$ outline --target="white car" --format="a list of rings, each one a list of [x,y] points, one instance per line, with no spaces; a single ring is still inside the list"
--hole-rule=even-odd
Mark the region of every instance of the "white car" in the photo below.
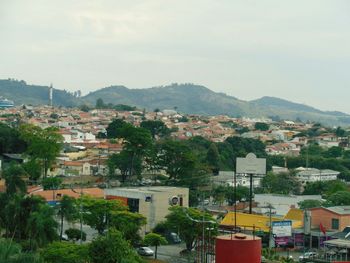
[[[138,254],[144,256],[152,256],[154,255],[154,251],[148,247],[139,247],[137,250]]]
[[[303,255],[299,256],[299,262],[303,262],[304,259],[311,259],[316,257],[317,255],[317,253],[315,252],[305,252]]]

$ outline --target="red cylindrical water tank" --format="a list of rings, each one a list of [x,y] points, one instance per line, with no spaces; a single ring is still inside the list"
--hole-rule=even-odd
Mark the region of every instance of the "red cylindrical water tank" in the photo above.
[[[259,237],[241,234],[235,234],[233,235],[218,236],[216,239],[216,253],[215,257],[216,263],[261,263],[261,240]]]

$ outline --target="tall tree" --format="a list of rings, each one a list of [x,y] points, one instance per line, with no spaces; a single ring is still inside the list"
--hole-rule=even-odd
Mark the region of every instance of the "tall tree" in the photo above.
[[[176,232],[178,231],[181,239],[185,241],[187,250],[190,251],[192,250],[195,241],[198,236],[202,235],[203,228],[204,226],[205,234],[207,237],[209,229],[214,228],[214,229],[211,233],[212,237],[216,235],[217,224],[216,223],[210,214],[206,213],[194,208],[186,208],[178,206],[174,206],[169,209],[170,213],[166,217],[166,222],[170,229]],[[200,223],[203,220],[208,223]]]
[[[111,200],[97,199],[86,196],[82,196],[77,202],[78,203],[82,202],[82,207],[84,212],[82,215],[84,223],[88,225],[92,228],[97,230],[99,234],[103,234],[106,229],[107,229],[109,224],[111,220],[112,214],[114,212],[121,211],[125,211],[127,208],[118,201],[116,200]]]
[[[89,256],[92,263],[116,263],[123,262],[127,263],[131,262],[136,263],[142,263],[143,261],[136,253],[134,249],[130,245],[123,237],[122,233],[116,230],[110,229],[107,235],[98,237],[91,242],[89,246]]]
[[[148,246],[154,246],[155,248],[155,259],[157,259],[157,254],[158,246],[162,245],[166,245],[167,244],[167,240],[162,236],[156,233],[149,233],[145,236],[144,240],[144,244]]]
[[[78,213],[77,209],[75,205],[75,199],[69,196],[64,195],[60,201],[59,202],[58,207],[58,211],[57,213],[60,218],[60,240],[62,240],[63,230],[63,224],[65,218],[66,220],[66,221],[70,222],[74,221],[77,217],[77,213]]]
[[[51,166],[59,154],[62,147],[63,138],[61,134],[59,134],[57,129],[53,127],[42,129],[36,126],[26,124],[20,127],[21,138],[28,144],[27,153],[32,159],[36,160],[40,160],[42,164],[44,177],[46,177],[48,170]]]
[[[5,178],[6,193],[9,195],[13,195],[17,193],[21,194],[25,194],[26,192],[26,185],[22,178],[27,175],[27,174],[23,168],[19,165],[15,163],[11,163],[9,167],[5,169],[2,176]]]
[[[144,128],[150,131],[151,134],[153,138],[156,138],[156,136],[162,137],[166,136],[170,134],[170,130],[162,121],[158,120],[146,120],[141,122],[140,127]]]
[[[111,227],[119,231],[123,234],[123,237],[133,245],[139,244],[141,240],[141,238],[139,234],[139,232],[142,226],[146,224],[146,218],[140,214],[139,213],[135,213],[125,210],[121,211],[118,211],[112,212],[111,219],[109,225]]]
[[[208,150],[206,159],[209,165],[213,172],[213,174],[218,174],[220,168],[219,165],[220,161],[220,157],[218,149],[215,143],[212,143],[209,148]]]

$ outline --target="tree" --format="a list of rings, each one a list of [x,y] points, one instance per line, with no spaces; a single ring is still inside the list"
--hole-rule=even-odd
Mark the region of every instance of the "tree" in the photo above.
[[[265,123],[260,122],[256,122],[255,125],[255,130],[265,131],[269,130],[269,125]]]
[[[86,196],[82,196],[78,201],[79,204],[81,202],[84,213],[82,214],[83,222],[88,225],[92,228],[97,230],[100,235],[103,234],[111,220],[112,213],[119,211],[124,211],[128,208],[116,200],[112,200],[96,199]]]
[[[96,103],[95,108],[98,109],[103,109],[107,106],[104,104],[104,102],[102,98],[98,98],[96,101]]]
[[[337,146],[332,146],[332,147],[327,150],[328,151],[323,152],[323,156],[327,158],[334,158],[341,157],[343,154],[343,149],[341,147]]]
[[[81,239],[83,240],[81,241],[85,241],[86,239],[86,234],[85,232],[75,228],[70,228],[66,230],[65,229],[65,234],[66,234],[69,240],[77,241]]]
[[[55,160],[58,156],[62,147],[63,138],[61,134],[59,134],[57,128],[51,127],[44,129],[42,129],[39,127],[27,124],[20,126],[20,130],[21,138],[28,144],[27,153],[32,159],[41,161],[44,173],[44,177],[47,177],[47,172]]]
[[[33,253],[28,252],[24,253],[20,245],[16,243],[11,239],[0,239],[0,262],[13,263],[42,263],[42,261],[39,257],[39,256]]]
[[[23,168],[19,165],[15,163],[11,163],[9,167],[5,170],[4,171],[2,176],[5,178],[6,193],[9,195],[13,195],[17,193],[21,194],[25,194],[26,192],[26,185],[24,181],[23,182],[22,177],[27,176],[27,175]]]
[[[22,165],[23,168],[28,175],[30,180],[31,181],[35,183],[40,178],[41,174],[41,166],[38,160],[32,159],[30,159],[30,160]]]
[[[98,237],[91,242],[89,246],[89,256],[92,263],[143,263],[142,259],[137,255],[135,251],[130,245],[123,237],[122,233],[114,229],[110,229],[107,235]]]
[[[53,242],[46,247],[41,251],[41,255],[45,262],[50,263],[72,263],[70,262],[79,263],[84,263],[89,262],[89,249],[88,245],[79,245],[74,243],[66,242]]]
[[[293,174],[289,173],[285,173],[275,174],[271,172],[268,172],[266,176],[263,177],[262,182],[262,186],[266,193],[288,194],[299,194],[301,186],[300,182],[297,179]]]
[[[39,247],[42,247],[51,242],[57,239],[57,223],[54,218],[54,210],[46,204],[39,205],[39,210],[29,214],[27,229],[26,229],[29,241],[30,247],[33,250]]]
[[[318,200],[307,199],[307,200],[302,201],[298,203],[299,207],[299,208],[303,210],[317,207],[321,207],[323,203],[322,201]]]
[[[59,189],[63,181],[62,178],[58,177],[47,177],[42,180],[42,185],[44,190],[54,190]]]
[[[162,236],[158,234],[154,233],[149,233],[145,236],[144,240],[144,244],[148,246],[155,246],[155,259],[157,259],[157,250],[158,246],[162,245],[166,245],[167,243],[166,239]]]
[[[211,232],[212,237],[216,235],[217,224],[214,220],[210,214],[206,213],[194,208],[186,208],[178,206],[174,206],[169,208],[170,212],[166,217],[166,222],[170,229],[174,232],[178,232],[181,239],[185,241],[187,250],[191,251],[194,245],[195,238],[202,234],[203,228],[203,223],[201,223],[203,217],[206,222],[212,222],[210,223],[204,223],[205,233],[207,237],[209,233],[207,229],[208,224],[212,229],[212,226],[215,230]]]
[[[321,194],[319,195],[329,196],[337,192],[342,191],[347,191],[348,189],[347,184],[339,180],[335,180],[331,181],[323,182],[325,181],[319,181],[308,183],[305,185],[303,194],[306,195],[314,195]]]
[[[332,206],[341,206],[350,205],[350,192],[346,191],[339,191],[335,193],[331,194],[327,200],[328,203]]]
[[[207,154],[206,159],[209,165],[213,172],[213,174],[218,174],[220,167],[219,168],[220,159],[219,152],[217,147],[215,143],[212,143],[209,148]]]
[[[249,200],[250,195],[250,191],[248,187],[240,186],[242,185],[237,185],[236,188],[236,201],[244,201]],[[230,186],[227,186],[227,189],[225,195],[227,201],[229,205],[234,205],[235,201],[234,192],[234,187]]]
[[[107,133],[107,138],[122,138],[123,134],[122,133],[122,129],[124,126],[128,126],[132,125],[128,123],[121,119],[115,119],[110,123],[106,129]]]
[[[144,128],[140,128],[131,126],[123,126],[122,131],[124,142],[123,150],[125,150],[131,157],[129,169],[129,175],[131,176],[135,170],[134,167],[137,160],[140,159],[142,160],[144,156],[148,154],[148,153],[152,148],[152,138],[150,132]]]
[[[139,232],[142,226],[146,224],[146,218],[142,215],[138,213],[133,213],[129,211],[125,210],[121,211],[117,211],[113,212],[112,213],[110,221],[109,226],[119,231],[123,234],[123,237],[133,245],[139,244],[139,242],[141,239]]]
[[[181,177],[186,177],[186,175],[190,175],[193,170],[194,170],[196,161],[189,147],[187,147],[184,143],[177,141],[170,140],[166,140],[160,144],[159,154],[160,164],[164,167],[166,171],[169,176],[169,180],[177,180]]]
[[[336,136],[340,137],[344,137],[346,135],[346,131],[345,130],[338,126],[335,131]]]
[[[141,122],[140,127],[149,130],[153,138],[156,138],[156,136],[163,137],[164,137],[170,134],[170,130],[164,123],[164,122],[157,120],[146,120]]]
[[[109,157],[108,162],[109,171],[110,173],[110,177],[113,177],[115,169],[118,168],[121,174],[122,178],[122,182],[125,182],[129,173],[130,176],[130,165],[132,161],[133,155],[129,152],[125,150],[123,150],[118,154],[113,154]],[[131,171],[131,174],[137,174],[137,175],[141,174],[142,168],[142,162],[141,158],[137,157],[134,157],[133,166],[133,171]]]
[[[59,202],[58,207],[58,211],[57,213],[60,218],[60,240],[62,240],[63,230],[63,222],[65,218],[67,222],[71,222],[75,219],[77,218],[77,214],[78,212],[75,205],[75,199],[69,196],[64,195],[60,201]]]
[[[0,123],[0,154],[5,153],[23,153],[26,149],[27,146],[25,141],[21,138],[18,130],[11,127],[3,123]]]

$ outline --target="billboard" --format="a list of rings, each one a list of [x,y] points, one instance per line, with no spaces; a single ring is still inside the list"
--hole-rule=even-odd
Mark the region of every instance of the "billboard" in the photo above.
[[[286,220],[284,221],[273,221],[272,224],[272,232],[275,237],[287,237],[292,236],[292,221],[290,220]]]
[[[244,158],[236,158],[236,173],[239,174],[254,174],[265,175],[266,173],[266,159],[262,158],[256,158],[255,154],[251,153],[250,153]]]

